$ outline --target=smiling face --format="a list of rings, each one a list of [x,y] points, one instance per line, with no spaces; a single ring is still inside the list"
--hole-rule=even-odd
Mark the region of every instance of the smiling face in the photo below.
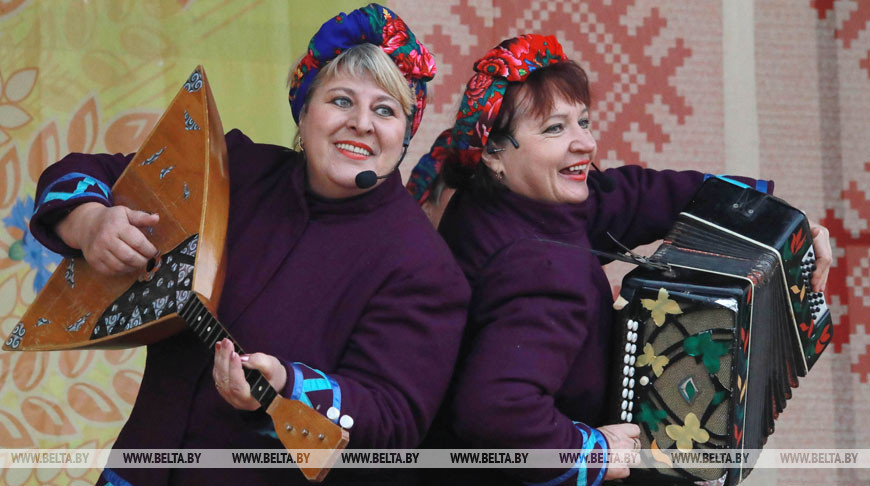
[[[512,191],[537,201],[557,203],[579,203],[585,201],[589,194],[586,180],[590,164],[596,155],[597,144],[590,131],[587,107],[581,102],[570,102],[561,97],[556,98],[550,111],[540,116],[530,114],[525,102],[526,98],[521,95],[515,121],[514,136],[520,148],[516,148],[508,142],[503,145],[504,150],[494,154],[485,154],[483,160],[492,171],[503,176],[502,183]]]
[[[371,189],[359,189],[355,183],[356,175],[363,171],[371,170],[380,175],[388,173],[396,163],[401,155],[406,121],[400,102],[379,86],[371,76],[354,77],[344,73],[337,73],[317,87],[313,93],[300,118],[299,131],[304,147],[308,165],[309,186],[318,195],[330,198],[347,198]]]

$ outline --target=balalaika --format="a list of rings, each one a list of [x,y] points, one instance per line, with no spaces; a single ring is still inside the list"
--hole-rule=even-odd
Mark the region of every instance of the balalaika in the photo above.
[[[631,478],[649,484],[738,484],[751,470],[752,465],[684,469],[673,467],[668,451],[715,452],[719,450],[760,450],[774,429],[774,422],[791,396],[791,391],[812,367],[832,338],[832,321],[822,293],[812,293],[810,281],[815,259],[809,225],[804,214],[781,200],[726,178],[709,178],[703,185],[656,252],[649,258],[656,268],[637,268],[625,276],[615,307],[618,311],[614,377],[610,408],[613,422],[633,422],[641,428],[641,445],[650,452],[654,467],[632,470]]]
[[[46,351],[87,348],[122,348],[154,343],[186,329],[190,330],[210,349],[223,338],[230,338],[239,354],[245,353],[215,317],[224,280],[226,263],[225,247],[229,199],[229,177],[227,153],[221,121],[204,70],[199,66],[187,80],[135,156],[112,187],[115,204],[160,215],[159,224],[146,230],[149,239],[160,251],[143,273],[105,276],[98,273],[81,257],[64,259],[4,343],[4,351]],[[279,395],[258,370],[246,369],[244,373],[252,394],[272,418],[278,438],[288,450],[308,450],[314,460],[299,466],[306,479],[322,481],[350,438],[348,432],[298,400],[289,400]]]

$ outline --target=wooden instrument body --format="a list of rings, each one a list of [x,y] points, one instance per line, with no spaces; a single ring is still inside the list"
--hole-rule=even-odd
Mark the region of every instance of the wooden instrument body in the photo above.
[[[229,202],[229,169],[223,129],[209,85],[201,67],[197,67],[172,102],[136,155],[112,187],[114,204],[160,215],[159,224],[147,230],[147,236],[162,254],[170,251],[192,235],[199,234],[194,270],[190,290],[202,296],[211,310],[216,313],[225,274],[225,244]],[[97,321],[110,304],[146,274],[107,276],[98,273],[81,256],[63,260],[4,344],[4,350],[38,351],[87,348],[124,348],[153,343],[179,332],[186,326],[174,311],[120,332],[94,339]],[[146,295],[142,296],[141,309],[151,308]]]
[[[136,155],[112,187],[114,204],[161,215],[159,223],[145,232],[160,253],[144,273],[113,276],[98,274],[82,257],[64,259],[5,343],[4,350],[39,351],[87,348],[122,348],[154,343],[189,327],[212,351],[216,342],[226,337],[232,340],[239,354],[244,352],[215,318],[225,276],[226,261],[225,246],[229,206],[229,168],[223,128],[204,72],[200,65],[186,82]],[[245,369],[245,375],[253,395],[273,418],[277,437],[288,450],[312,450],[317,452],[308,464],[299,466],[303,476],[312,481],[322,481],[349,439],[349,433],[301,402],[282,398],[256,369]]]

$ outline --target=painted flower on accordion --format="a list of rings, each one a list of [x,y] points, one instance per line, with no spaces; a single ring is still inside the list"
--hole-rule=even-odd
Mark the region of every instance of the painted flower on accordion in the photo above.
[[[656,300],[648,299],[641,299],[641,303],[644,308],[650,311],[656,325],[660,327],[665,323],[667,314],[671,314],[675,315],[682,314],[682,310],[677,302],[669,298],[668,292],[665,288],[661,288],[659,292]]]
[[[666,356],[657,356],[651,343],[646,343],[644,346],[642,355],[638,356],[637,361],[638,367],[650,366],[654,373],[658,378],[663,373],[664,367],[668,365],[670,359]]]
[[[690,356],[701,357],[706,368],[709,373],[717,373],[720,368],[720,358],[729,352],[729,347],[728,343],[714,341],[710,331],[706,331],[692,336],[686,337],[683,342],[684,351]]]
[[[667,417],[667,412],[663,410],[657,409],[652,407],[649,402],[642,402],[640,406],[640,410],[636,418],[647,425],[651,431],[657,431],[659,427],[659,423]]]
[[[690,412],[686,415],[683,426],[675,425],[668,425],[665,430],[668,436],[675,441],[678,449],[683,452],[687,452],[693,450],[693,442],[704,443],[708,441],[710,437],[708,432],[700,426],[700,422],[696,415]]]

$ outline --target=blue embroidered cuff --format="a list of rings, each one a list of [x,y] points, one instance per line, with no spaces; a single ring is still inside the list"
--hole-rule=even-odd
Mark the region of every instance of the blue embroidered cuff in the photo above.
[[[302,401],[306,405],[313,408],[337,424],[341,413],[341,389],[337,382],[331,377],[319,370],[297,362],[287,364],[288,372],[288,378],[285,393],[291,399]],[[329,408],[335,408],[338,413],[327,414]]]
[[[730,176],[708,174],[703,175],[705,181],[711,177],[715,177],[739,186],[745,188],[753,188],[760,192],[768,194],[773,194],[774,181],[759,179],[757,180],[740,176]]]
[[[109,187],[101,181],[89,175],[77,172],[73,172],[63,176],[49,184],[43,191],[41,196],[36,204],[36,212],[43,205],[53,201],[67,201],[85,197],[94,197],[109,202],[111,191]]]
[[[577,459],[571,468],[561,475],[549,481],[534,483],[525,483],[531,486],[554,486],[564,484],[576,475],[576,486],[598,486],[602,484],[606,473],[606,465],[596,461],[596,465],[591,467],[587,460],[590,453],[606,455],[608,447],[605,437],[600,431],[579,422],[574,422],[575,426],[581,434],[582,445]]]

